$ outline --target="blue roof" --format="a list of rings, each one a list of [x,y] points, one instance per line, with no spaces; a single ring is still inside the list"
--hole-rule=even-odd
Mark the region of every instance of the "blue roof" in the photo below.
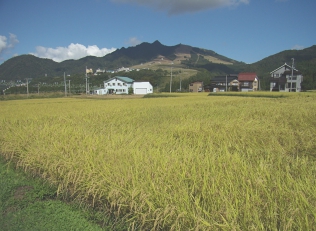
[[[134,80],[128,77],[118,76],[116,76],[112,78],[108,80],[107,80],[103,82],[108,82],[114,79],[118,79],[126,83],[133,83],[134,81]]]

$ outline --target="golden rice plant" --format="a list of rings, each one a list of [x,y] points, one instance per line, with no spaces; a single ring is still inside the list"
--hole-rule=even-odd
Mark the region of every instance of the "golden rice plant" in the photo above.
[[[131,223],[131,229],[151,230],[310,230],[316,227],[316,140],[315,136],[316,120],[316,95],[309,93],[285,94],[280,98],[270,96],[281,93],[259,93],[242,97],[242,95],[213,97],[202,94],[181,94],[177,97],[104,100],[71,98],[55,99],[41,99],[0,102],[0,143],[0,151],[5,157],[36,176],[41,176],[57,186],[59,194],[104,208],[119,217],[126,216]]]

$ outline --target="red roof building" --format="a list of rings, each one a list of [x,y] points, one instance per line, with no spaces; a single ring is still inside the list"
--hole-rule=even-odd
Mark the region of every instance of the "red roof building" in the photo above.
[[[244,72],[245,73],[240,73],[238,74],[239,88],[240,91],[255,91],[259,90],[259,79],[256,73],[251,73],[253,72],[248,73]]]

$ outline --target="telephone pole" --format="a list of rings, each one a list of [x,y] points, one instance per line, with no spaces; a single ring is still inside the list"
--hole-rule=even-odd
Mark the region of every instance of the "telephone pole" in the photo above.
[[[86,77],[86,94],[88,94],[88,83],[87,70],[87,65],[86,68],[86,72],[85,77],[86,75],[85,79]]]
[[[65,76],[65,71],[64,73],[64,78],[65,92],[65,97],[67,97],[67,86]]]
[[[290,86],[291,86],[290,92],[292,92],[292,88],[293,76],[294,60],[294,58],[292,58],[292,67],[291,78],[291,82]]]
[[[170,92],[171,94],[172,84],[172,66],[171,69],[171,73],[170,86]]]
[[[70,87],[70,81],[72,80],[69,80],[69,94],[71,94]]]
[[[26,78],[27,90],[27,99],[29,96],[29,91],[28,84],[29,78]]]

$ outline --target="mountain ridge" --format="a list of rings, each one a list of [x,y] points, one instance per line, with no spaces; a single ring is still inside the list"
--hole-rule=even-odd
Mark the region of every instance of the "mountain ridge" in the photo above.
[[[220,55],[213,51],[181,44],[182,43],[172,46],[166,46],[162,44],[157,40],[152,43],[145,42],[135,46],[127,48],[123,47],[113,52],[102,57],[88,56],[75,60],[71,59],[60,62],[56,62],[50,59],[37,57],[33,55],[27,54],[14,57],[6,61],[0,65],[0,79],[9,80],[14,80],[23,79],[29,77],[37,78],[37,77],[62,75],[65,72],[71,74],[84,73],[86,66],[94,70],[98,68],[107,69],[115,69],[123,66],[128,67],[155,60],[160,56],[169,60],[172,61],[176,59],[179,53],[183,57],[190,58],[192,52],[201,55],[212,57],[219,63],[233,63],[238,61]],[[181,61],[185,59],[186,58],[182,58]]]
[[[91,68],[95,70],[99,68],[109,70],[115,70],[122,67],[129,67],[133,69],[163,69],[169,71],[172,66],[179,69],[192,69],[197,71],[203,69],[211,72],[210,77],[216,75],[221,75],[244,72],[256,72],[259,77],[262,81],[262,86],[268,86],[270,75],[269,73],[285,63],[291,64],[292,57],[296,68],[302,72],[304,76],[303,84],[307,86],[309,90],[316,88],[316,45],[300,50],[286,50],[269,56],[252,64],[248,64],[234,60],[219,54],[212,50],[209,50],[179,43],[173,46],[167,46],[162,44],[157,40],[152,43],[145,42],[132,47],[127,48],[123,47],[113,52],[102,57],[87,56],[77,60],[67,60],[60,62],[56,62],[50,59],[44,58],[39,58],[33,55],[22,55],[9,59],[0,65],[0,80],[7,80],[11,81],[20,80],[31,78],[63,76],[64,73],[72,75],[77,74],[84,76],[86,67]]]

